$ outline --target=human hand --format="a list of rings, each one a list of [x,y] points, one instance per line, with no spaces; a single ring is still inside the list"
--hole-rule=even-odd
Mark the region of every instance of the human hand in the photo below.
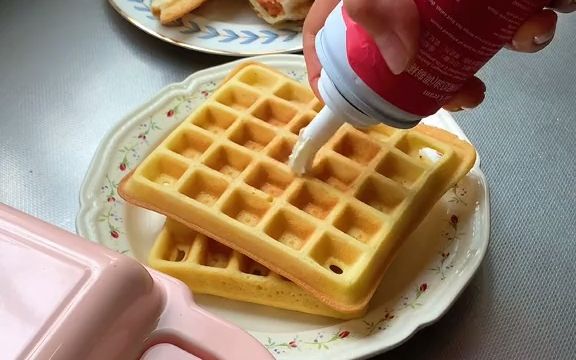
[[[365,28],[371,35],[379,48],[385,61],[392,72],[396,74],[403,72],[413,59],[418,49],[419,33],[419,20],[417,8],[413,0],[344,0],[344,5],[350,17]],[[512,50],[530,53],[539,51],[548,45],[553,39],[556,26],[557,16],[554,10],[567,13],[576,10],[576,0],[552,0],[547,9],[543,9],[525,22],[518,30],[510,43],[506,47]],[[311,8],[305,21],[303,30],[304,54],[308,71],[309,81],[315,93],[319,96],[317,85],[320,74],[321,66],[315,50],[315,36],[324,24],[326,18],[340,0],[316,0]],[[483,101],[486,89],[484,84],[478,77],[472,77],[464,84],[460,90],[443,108],[452,111],[457,111],[476,107]]]

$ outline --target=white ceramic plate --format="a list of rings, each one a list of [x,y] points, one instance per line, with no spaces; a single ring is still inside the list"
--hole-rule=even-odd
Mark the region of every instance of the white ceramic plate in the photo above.
[[[489,207],[486,181],[477,162],[472,171],[455,187],[448,192],[409,239],[388,272],[374,298],[369,311],[364,318],[350,321],[341,321],[228,300],[206,295],[196,295],[197,302],[212,312],[249,331],[280,359],[350,359],[367,357],[394,347],[404,341],[420,328],[436,320],[448,309],[476,271],[487,249],[489,233]],[[116,188],[122,177],[138,164],[166,135],[209,95],[232,68],[237,65],[238,61],[195,73],[181,83],[171,85],[164,89],[155,97],[122,119],[102,142],[94,157],[81,191],[81,209],[77,218],[77,230],[82,237],[99,242],[112,249],[135,257],[145,263],[149,249],[164,220],[160,215],[125,204],[117,194]],[[270,55],[250,59],[265,63],[302,82],[306,82],[306,72],[303,57],[295,55]],[[465,136],[448,113],[442,111],[426,119],[426,123],[444,128],[464,138]]]
[[[147,33],[167,42],[189,49],[210,53],[235,56],[244,56],[264,54],[295,52],[302,50],[302,42],[301,25],[292,23],[273,26],[259,18],[249,4],[248,0],[209,0],[199,8],[195,10],[173,25],[169,26],[162,25],[157,18],[153,16],[150,10],[151,0],[109,0],[110,4],[126,19],[134,25]]]

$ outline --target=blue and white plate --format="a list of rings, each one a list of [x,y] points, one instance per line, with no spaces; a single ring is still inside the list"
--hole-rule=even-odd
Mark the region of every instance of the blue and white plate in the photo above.
[[[156,17],[151,13],[150,6],[152,0],[108,0],[114,9],[130,22],[145,32],[165,41],[185,48],[209,53],[234,56],[245,56],[265,54],[298,52],[302,50],[302,39],[301,26],[297,24],[285,24],[278,26],[273,26],[258,17],[249,4],[248,0],[209,0],[199,8],[184,17],[179,22],[169,26],[162,25]]]

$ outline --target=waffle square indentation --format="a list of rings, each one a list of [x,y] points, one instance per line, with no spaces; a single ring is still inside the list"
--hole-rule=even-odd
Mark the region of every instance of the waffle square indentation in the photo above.
[[[269,269],[257,262],[249,258],[250,257],[243,256],[241,260],[239,270],[244,273],[253,275],[258,276],[266,276],[270,273]]]
[[[428,161],[422,155],[422,151],[432,151],[436,153],[438,158],[441,158],[446,152],[442,149],[437,147],[436,144],[429,143],[422,138],[411,134],[407,134],[397,143],[396,147],[404,153],[415,159],[423,160],[421,161],[426,162]]]
[[[294,119],[289,125],[289,130],[293,133],[297,135],[298,135],[300,131],[308,125],[314,118],[315,114],[313,113],[306,113]]]
[[[215,134],[219,134],[224,132],[236,120],[236,116],[232,113],[221,108],[222,107],[211,106],[207,106],[192,118],[192,124],[202,128]]]
[[[356,198],[379,211],[386,213],[390,213],[395,210],[398,205],[402,202],[405,197],[405,190],[396,185],[388,183],[380,178],[374,176],[370,176],[366,180],[359,188]]]
[[[164,186],[171,186],[175,184],[188,168],[187,164],[168,156],[159,156],[148,162],[142,172],[142,175],[149,180]]]
[[[299,106],[305,105],[314,99],[314,95],[310,90],[300,86],[291,83],[287,83],[282,86],[276,91],[275,95]]]
[[[275,135],[273,131],[264,126],[252,121],[244,121],[239,127],[235,129],[229,138],[234,142],[253,151],[260,151],[273,139]]]
[[[314,231],[314,225],[304,218],[289,211],[283,210],[275,214],[275,215],[267,226],[265,231],[270,237],[287,246],[296,250],[300,250],[308,240]]]
[[[231,195],[226,201],[222,208],[222,212],[231,218],[235,219],[240,222],[249,226],[256,226],[261,220],[270,207],[270,202],[252,193],[237,189]]]
[[[325,268],[338,275],[342,274],[346,275],[346,271],[356,263],[362,254],[362,251],[352,243],[346,241],[339,237],[329,234],[324,234],[314,246],[310,253],[310,257],[319,264]]]
[[[288,139],[283,137],[275,139],[268,152],[268,155],[272,158],[282,163],[287,164],[293,148],[295,144],[295,140]]]
[[[376,171],[380,174],[407,187],[409,187],[416,182],[425,171],[423,168],[416,164],[414,160],[391,151],[385,156],[376,167]]]
[[[228,265],[232,256],[233,250],[218,242],[212,239],[206,238],[206,241],[203,253],[200,254],[200,265],[219,268],[226,268]]]
[[[257,101],[259,97],[257,93],[253,91],[246,87],[235,85],[237,86],[232,86],[224,91],[218,94],[215,100],[222,104],[239,111],[242,111],[248,108]]]
[[[226,145],[222,145],[217,148],[206,157],[204,164],[217,171],[231,178],[237,177],[248,165],[251,161],[251,157],[250,155]]]
[[[263,90],[267,90],[273,88],[278,81],[278,76],[272,72],[266,71],[262,69],[258,69],[250,68],[252,69],[247,69],[242,72],[238,79],[242,82],[248,85],[257,89]]]
[[[183,236],[174,232],[168,231],[165,228],[160,235],[161,239],[157,240],[166,243],[171,244],[165,248],[165,252],[160,257],[164,260],[172,262],[185,262],[188,258],[190,254],[193,243],[194,244],[196,236]]]
[[[174,152],[192,160],[198,158],[205,151],[206,151],[213,141],[208,136],[204,135],[199,132],[192,129],[187,129],[187,130],[177,135],[167,146],[168,149]]]
[[[270,100],[266,100],[256,107],[256,109],[252,113],[253,116],[271,125],[278,127],[282,127],[289,123],[296,114],[297,110],[290,106],[285,104],[278,101]]]
[[[343,134],[341,138],[335,143],[333,150],[354,161],[364,165],[369,163],[378,153],[380,151],[380,147],[369,139],[370,138],[360,132],[350,131]]]
[[[335,227],[357,240],[364,243],[369,243],[382,228],[383,224],[382,219],[355,205],[348,205],[337,218],[334,223]]]
[[[249,185],[273,196],[280,196],[294,179],[294,175],[290,172],[268,163],[258,163],[246,177],[245,182]]]
[[[205,205],[210,206],[214,204],[220,197],[229,185],[227,181],[202,170],[198,170],[191,175],[184,183],[179,190],[180,193]]]
[[[349,189],[360,174],[359,170],[343,161],[339,159],[331,157],[327,157],[322,159],[319,163],[312,168],[312,174],[318,179],[343,192]]]
[[[327,217],[338,202],[338,198],[328,192],[321,186],[310,182],[306,182],[301,185],[299,189],[294,192],[290,197],[289,202],[301,210],[319,219],[324,219]]]

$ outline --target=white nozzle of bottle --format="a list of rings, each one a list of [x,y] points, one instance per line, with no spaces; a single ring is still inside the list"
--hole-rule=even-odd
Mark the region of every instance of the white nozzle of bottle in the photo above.
[[[292,153],[289,158],[289,165],[296,174],[302,175],[308,172],[311,168],[315,156],[318,151],[343,124],[344,120],[340,117],[336,116],[328,107],[324,107],[313,120],[309,125],[300,131],[298,142],[295,146]]]
[[[378,122],[362,113],[351,105],[338,91],[326,73],[323,70],[318,84],[320,93],[326,104],[326,105],[317,115],[310,124],[300,131],[299,138],[289,158],[289,165],[296,174],[301,175],[307,173],[310,169],[317,152],[333,135],[346,121],[356,127],[366,127],[377,125]]]
[[[371,89],[355,73],[348,62],[346,42],[346,26],[342,17],[342,4],[340,2],[328,17],[323,28],[319,32],[316,37],[316,51],[323,68],[318,84],[319,92],[326,106],[304,130],[300,132],[298,141],[289,159],[289,164],[294,172],[301,175],[307,172],[310,168],[317,151],[325,144],[345,121],[355,127],[365,128],[382,123],[399,128],[409,128],[414,126],[420,121],[420,117],[403,111],[384,100]]]

